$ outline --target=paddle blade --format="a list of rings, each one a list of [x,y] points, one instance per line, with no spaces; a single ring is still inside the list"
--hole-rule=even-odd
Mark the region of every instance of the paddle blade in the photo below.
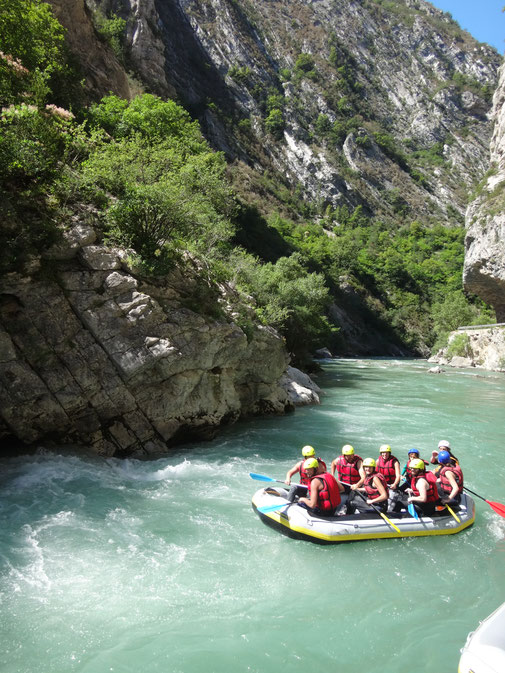
[[[446,505],[447,510],[448,510],[455,520],[459,523],[461,522],[460,518],[456,515],[454,511],[448,506],[450,505]]]
[[[280,504],[268,506],[260,507],[257,508],[258,512],[263,513],[264,513],[280,509],[288,506],[292,504],[293,503],[283,503],[285,504]]]
[[[399,533],[401,533],[400,529],[394,524],[392,522],[386,515],[378,510],[383,519],[396,531]]]
[[[419,520],[419,516],[415,507],[412,503],[409,503],[408,506],[408,512],[411,516],[417,520]]]
[[[486,500],[486,501],[495,512],[501,516],[505,518],[505,506],[499,503]]]
[[[277,480],[272,478],[265,475],[258,474],[254,473],[249,473],[249,476],[253,479],[261,481],[269,482],[273,482]]]

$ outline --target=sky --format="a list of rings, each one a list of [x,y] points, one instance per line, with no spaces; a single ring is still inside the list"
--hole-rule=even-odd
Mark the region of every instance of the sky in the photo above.
[[[486,42],[495,47],[502,56],[505,49],[505,13],[501,11],[505,5],[505,0],[429,0],[435,7],[451,13],[453,19],[457,21],[461,28],[467,31],[481,42]]]

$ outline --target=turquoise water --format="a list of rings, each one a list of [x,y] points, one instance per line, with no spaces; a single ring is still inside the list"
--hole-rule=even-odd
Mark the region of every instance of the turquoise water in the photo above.
[[[329,463],[344,443],[351,443],[362,456],[376,456],[379,445],[388,442],[403,462],[407,449],[416,445],[427,458],[440,439],[449,439],[464,468],[467,485],[482,495],[505,504],[505,376],[471,370],[450,370],[440,375],[428,375],[425,361],[343,360],[329,362],[318,381],[325,391],[321,406],[299,409],[289,417],[258,420],[235,426],[211,443],[191,446],[154,461],[116,460],[45,452],[1,461],[0,548],[0,669],[3,673],[70,672],[256,673],[326,671],[381,673],[454,673],[468,632],[505,600],[505,519],[496,516],[487,504],[477,499],[476,525],[455,536],[370,541],[324,547],[285,537],[263,525],[250,508],[251,496],[262,484],[249,478],[250,471],[282,479],[304,444],[312,444]]]

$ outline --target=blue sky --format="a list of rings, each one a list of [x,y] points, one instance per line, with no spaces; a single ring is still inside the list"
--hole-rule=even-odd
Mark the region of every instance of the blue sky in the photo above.
[[[442,10],[450,12],[453,18],[459,23],[460,27],[472,34],[477,40],[488,43],[496,48],[501,55],[505,51],[505,14],[501,11],[505,4],[505,0],[431,0],[432,5]]]

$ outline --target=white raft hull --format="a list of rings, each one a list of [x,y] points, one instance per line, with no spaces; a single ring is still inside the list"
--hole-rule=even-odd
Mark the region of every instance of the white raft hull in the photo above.
[[[469,634],[465,645],[461,652],[461,656],[458,669],[459,673],[504,673],[505,669],[505,602],[499,608],[486,618],[474,632]]]
[[[328,517],[319,517],[311,515],[306,509],[295,504],[288,505],[287,492],[284,488],[262,488],[255,493],[252,499],[252,506],[262,521],[282,533],[291,537],[321,544],[332,544],[352,541],[384,538],[411,537],[433,535],[447,535],[457,533],[472,525],[475,518],[475,506],[471,497],[465,493],[462,497],[461,505],[455,513],[459,522],[451,515],[414,518],[407,513],[393,514],[388,513],[387,517],[400,531],[396,530],[375,512],[362,514]],[[279,507],[262,513],[261,509],[275,506],[277,503]]]

